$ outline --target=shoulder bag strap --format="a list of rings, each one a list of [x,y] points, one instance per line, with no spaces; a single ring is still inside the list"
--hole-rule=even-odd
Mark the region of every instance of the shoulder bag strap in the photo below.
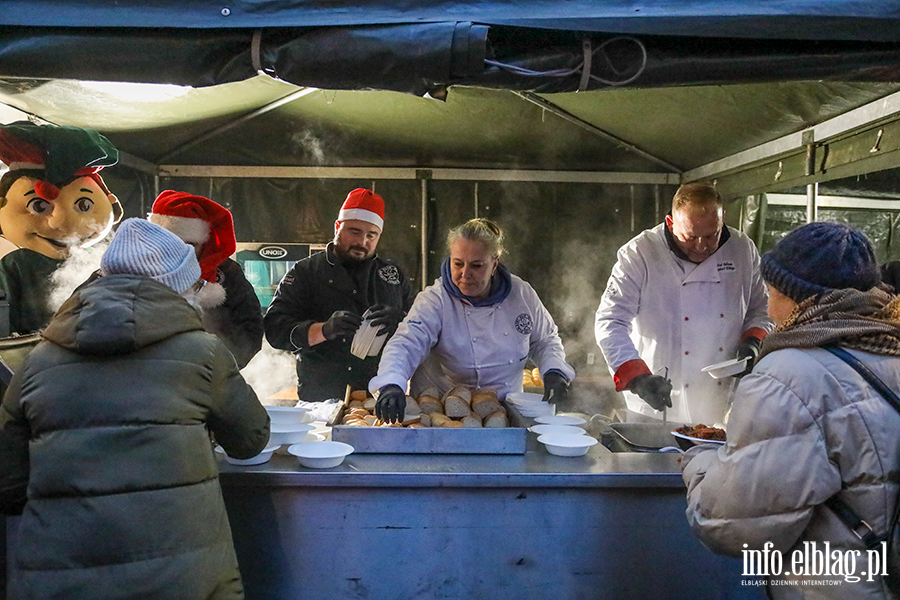
[[[850,529],[853,533],[863,541],[867,548],[872,548],[887,538],[889,532],[897,518],[897,510],[890,528],[886,534],[882,536],[876,535],[869,525],[836,494],[823,503],[834,512]],[[900,414],[900,398],[873,372],[861,361],[844,349],[834,346],[823,346],[824,349],[845,362],[860,374],[896,411]]]

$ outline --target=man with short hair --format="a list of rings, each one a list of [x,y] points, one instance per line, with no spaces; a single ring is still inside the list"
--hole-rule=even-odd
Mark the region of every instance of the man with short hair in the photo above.
[[[302,401],[321,401],[343,397],[348,384],[355,390],[365,390],[369,380],[377,374],[380,353],[361,359],[350,353],[351,342],[367,311],[372,326],[379,328],[378,335],[390,337],[410,308],[413,298],[408,281],[397,265],[374,254],[384,226],[384,203],[381,196],[361,187],[349,193],[335,222],[335,236],[324,251],[297,262],[282,279],[264,318],[266,338],[273,347],[297,353],[298,395]]]
[[[680,186],[673,199],[672,210],[661,224],[636,236],[620,249],[595,319],[595,336],[615,381],[617,391],[624,391],[630,418],[661,418],[663,409],[668,409],[667,419],[675,422],[712,424],[723,421],[733,380],[714,379],[700,369],[735,358],[749,358],[748,370],[759,350],[761,339],[774,327],[766,312],[767,294],[760,276],[758,251],[747,235],[724,225],[722,198],[712,184],[694,183]]]

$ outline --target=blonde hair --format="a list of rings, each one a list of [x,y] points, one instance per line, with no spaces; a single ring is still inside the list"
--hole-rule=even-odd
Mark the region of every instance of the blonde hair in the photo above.
[[[448,248],[452,247],[453,243],[460,239],[464,239],[468,241],[478,241],[484,243],[490,250],[493,258],[499,258],[502,254],[504,250],[503,243],[503,234],[500,228],[493,222],[487,219],[481,218],[477,218],[469,220],[465,223],[454,228],[448,233],[447,242]]]
[[[721,197],[714,184],[707,182],[697,182],[682,185],[678,189],[673,197],[672,208],[673,215],[678,209],[685,209],[692,213],[703,213],[712,212],[723,207],[723,202]]]

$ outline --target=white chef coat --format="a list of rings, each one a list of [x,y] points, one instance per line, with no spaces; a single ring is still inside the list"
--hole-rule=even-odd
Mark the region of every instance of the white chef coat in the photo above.
[[[451,297],[443,287],[441,278],[418,294],[409,313],[384,348],[377,376],[370,380],[369,391],[374,392],[387,384],[396,384],[405,390],[411,378],[410,391],[415,396],[428,386],[435,386],[443,394],[457,384],[476,388],[496,388],[501,399],[509,392],[521,392],[523,388],[523,369],[529,357],[537,364],[542,375],[552,369],[558,369],[570,381],[575,377],[574,369],[565,361],[565,352],[554,321],[531,286],[515,275],[511,275],[511,291],[505,299],[491,306],[476,307],[458,298]]]
[[[595,317],[595,336],[612,374],[628,360],[643,359],[653,374],[665,375],[666,367],[673,385],[672,406],[667,413],[668,420],[692,424],[721,422],[727,409],[735,378],[715,379],[700,370],[704,367],[734,358],[742,333],[754,327],[770,332],[774,325],[767,315],[767,293],[759,271],[759,255],[752,241],[743,233],[729,227],[730,238],[711,256],[699,264],[678,258],[668,247],[663,223],[641,233],[619,249],[617,262],[613,269]],[[636,395],[625,391],[628,409],[657,418],[663,416]]]

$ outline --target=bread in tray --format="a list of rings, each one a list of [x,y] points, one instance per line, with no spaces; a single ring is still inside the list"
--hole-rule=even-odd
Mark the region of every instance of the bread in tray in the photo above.
[[[351,392],[339,425],[358,427],[396,427],[419,428],[431,427],[458,428],[509,427],[509,419],[506,410],[498,399],[497,389],[487,388],[473,391],[463,386],[456,386],[442,396],[436,388],[430,388],[423,391],[418,398],[407,396],[404,417],[401,423],[386,424],[374,416],[374,400],[365,395],[365,391]]]

